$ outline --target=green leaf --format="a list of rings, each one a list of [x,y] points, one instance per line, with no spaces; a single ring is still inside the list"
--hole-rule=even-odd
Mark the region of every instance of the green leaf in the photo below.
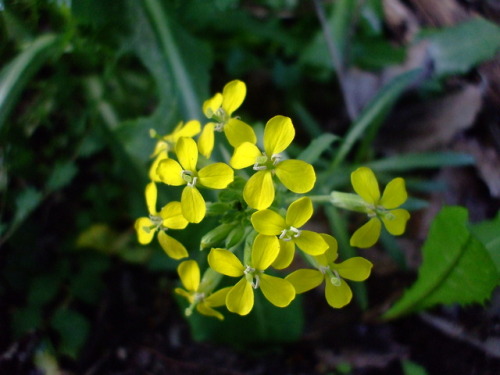
[[[367,129],[379,126],[395,102],[401,94],[420,74],[421,70],[412,70],[412,71],[404,73],[396,77],[383,87],[380,90],[374,98],[366,107],[359,117],[352,125],[344,139],[331,166],[330,170],[335,169],[345,158],[353,146],[355,142],[364,137]]]
[[[246,316],[241,316],[229,312],[223,308],[219,308],[225,318],[222,322],[212,317],[207,317],[195,312],[187,319],[190,326],[193,338],[198,341],[208,341],[217,342],[239,346],[246,346],[258,343],[272,344],[293,342],[299,339],[303,329],[303,315],[300,295],[286,308],[275,307],[264,298],[260,290],[255,291],[255,304],[253,310]],[[183,305],[184,300],[180,300]]]
[[[430,169],[444,167],[473,165],[475,161],[472,155],[453,152],[429,152],[427,153],[407,153],[370,162],[367,165],[374,170],[378,172],[383,172],[387,171],[394,172],[405,172],[412,169]]]
[[[500,210],[496,218],[478,223],[471,226],[470,230],[483,244],[489,253],[499,272],[500,272]]]
[[[438,76],[465,73],[478,64],[486,60],[493,58],[500,48],[500,27],[482,18],[479,17],[452,27],[446,28],[433,34],[428,38],[430,42],[429,53],[434,61],[435,71]]]
[[[59,162],[54,165],[52,172],[48,179],[46,187],[49,191],[54,191],[65,187],[70,183],[77,172],[77,168],[74,162],[68,161],[63,162]]]
[[[90,329],[90,325],[85,317],[76,311],[65,308],[59,308],[52,318],[51,325],[60,335],[60,342],[58,347],[58,351],[73,358],[77,358],[79,353],[85,342]]]
[[[27,46],[16,58],[3,68],[0,74],[0,130],[22,91],[31,78],[37,71],[49,58],[58,56],[62,53],[65,45],[61,36],[50,34],[40,36]]]
[[[403,368],[403,371],[404,375],[426,375],[428,374],[426,370],[421,366],[411,361],[407,360],[403,360],[401,363]]]
[[[326,133],[314,139],[308,146],[308,147],[299,154],[298,159],[299,159],[312,164],[316,162],[323,152],[324,152],[329,148],[332,143],[340,138],[330,133]]]
[[[434,219],[427,239],[423,247],[423,262],[419,270],[418,279],[390,309],[383,315],[383,319],[393,319],[403,315],[429,308],[439,304],[448,304],[457,303],[461,304],[482,303],[490,297],[491,293],[500,281],[498,270],[481,242],[468,231],[467,224],[468,211],[462,207],[454,206],[443,208]]]
[[[43,196],[41,192],[32,187],[28,187],[19,194],[16,200],[16,211],[12,226],[16,225],[21,222],[41,203]]]

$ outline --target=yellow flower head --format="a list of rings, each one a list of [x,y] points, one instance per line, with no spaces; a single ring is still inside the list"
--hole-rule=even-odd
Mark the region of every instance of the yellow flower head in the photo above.
[[[152,164],[149,171],[149,176],[152,181],[157,182],[161,181],[156,172],[159,163],[164,159],[168,158],[168,151],[175,148],[177,141],[182,137],[193,137],[199,133],[201,128],[200,122],[196,120],[193,120],[186,123],[180,122],[176,127],[172,133],[159,138],[156,144],[152,155],[155,159]],[[156,133],[153,129],[151,132],[151,137],[157,137]]]
[[[178,161],[171,159],[165,159],[161,161],[157,169],[157,173],[161,181],[169,185],[178,186],[186,185],[182,192],[181,201],[181,205],[182,213],[189,223],[198,223],[205,217],[206,211],[206,205],[203,197],[196,186],[201,186],[214,189],[224,189],[234,180],[234,172],[227,164],[221,163],[214,163],[206,166],[198,171],[196,167],[198,159],[198,149],[194,140],[190,138],[181,138],[177,141],[175,149]]]
[[[325,283],[325,296],[329,305],[335,308],[340,308],[348,304],[352,298],[352,293],[351,289],[344,279],[355,281],[363,281],[367,279],[371,273],[372,263],[361,257],[353,257],[341,263],[334,263],[338,257],[337,247],[338,248],[337,242],[334,237],[323,233],[322,236],[329,246],[327,251],[322,255],[314,257],[315,263],[317,269],[301,269],[293,272],[285,278],[293,284],[297,294],[303,293],[318,286],[324,281]]]
[[[203,105],[203,111],[206,117],[212,121],[206,124],[198,141],[198,146],[202,155],[209,158],[214,146],[214,131],[224,132],[231,146],[236,147],[244,142],[256,143],[256,136],[253,130],[249,125],[238,119],[232,117],[233,112],[240,107],[246,95],[246,87],[245,83],[239,80],[233,80],[225,85],[222,93],[215,94],[212,98],[205,101]]]
[[[231,288],[226,297],[226,305],[229,311],[242,315],[246,315],[252,310],[254,303],[254,289],[260,288],[266,299],[274,305],[278,307],[287,307],[295,297],[295,290],[291,283],[283,279],[265,274],[264,271],[274,262],[278,255],[279,251],[279,243],[277,237],[271,236],[259,235],[255,239],[252,248],[249,264],[244,265],[233,253],[225,249],[214,248],[209,252],[208,260],[210,267],[217,272],[230,277],[241,277],[241,279]]]
[[[177,269],[181,282],[184,288],[176,288],[174,292],[186,298],[191,305],[186,310],[186,316],[191,315],[193,308],[196,307],[196,310],[203,315],[215,317],[221,320],[225,319],[221,313],[213,308],[216,307],[224,306],[227,293],[230,289],[229,287],[221,289],[213,293],[208,293],[203,290],[203,286],[200,282],[200,270],[196,261],[192,260],[188,260],[181,263]]]
[[[267,209],[261,210],[254,213],[251,218],[252,225],[257,232],[264,235],[273,236],[279,236],[280,246],[280,252],[275,264],[273,264],[274,267],[280,269],[287,267],[293,259],[296,245],[303,251],[311,255],[319,255],[324,253],[327,249],[328,245],[320,234],[307,230],[299,229],[312,217],[313,211],[313,207],[311,199],[307,197],[303,197],[290,204],[284,217],[274,211]]]
[[[360,167],[351,174],[351,182],[356,193],[365,201],[367,214],[370,220],[356,231],[350,239],[351,246],[366,248],[374,245],[377,241],[381,233],[382,222],[389,233],[393,235],[400,235],[404,233],[406,224],[410,217],[409,211],[402,209],[395,209],[407,201],[407,195],[404,178],[395,178],[389,182],[381,197],[378,182],[372,170],[366,167]]]
[[[158,232],[158,240],[161,246],[168,256],[174,259],[179,259],[187,257],[188,253],[185,247],[178,241],[165,233],[167,229],[184,229],[188,223],[181,213],[181,204],[178,202],[171,202],[162,208],[160,212],[156,212],[157,188],[153,181],[146,186],[145,195],[149,213],[149,217],[143,217],[136,219],[135,226],[138,242],[144,245],[151,242],[156,232]]]
[[[306,193],[312,189],[316,180],[316,176],[313,167],[309,164],[300,160],[280,160],[280,155],[291,143],[295,135],[295,130],[290,118],[283,116],[275,116],[267,122],[264,132],[264,153],[254,144],[246,141],[236,148],[230,163],[233,168],[240,169],[253,165],[253,169],[257,171],[247,182],[243,192],[243,196],[246,202],[250,207],[260,210],[268,208],[274,200],[275,190],[272,176],[275,174],[285,187],[296,193]]]

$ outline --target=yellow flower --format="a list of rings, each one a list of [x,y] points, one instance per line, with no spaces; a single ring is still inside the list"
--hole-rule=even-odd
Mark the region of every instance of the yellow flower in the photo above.
[[[327,250],[328,246],[320,234],[307,230],[299,229],[312,217],[313,211],[313,207],[311,199],[307,197],[303,197],[290,204],[287,210],[285,218],[271,209],[266,209],[255,212],[251,217],[251,221],[254,228],[260,234],[271,236],[279,236],[280,244],[280,251],[279,256],[273,265],[274,268],[281,269],[287,267],[293,259],[296,245],[303,251],[311,255],[318,255],[322,254]]]
[[[225,85],[222,93],[217,93],[211,98],[205,101],[203,105],[203,111],[206,117],[212,121],[206,124],[198,140],[198,146],[201,154],[209,158],[214,146],[214,131],[224,132],[231,146],[236,147],[244,142],[256,143],[256,136],[253,130],[249,125],[238,119],[232,117],[233,112],[240,107],[246,95],[246,87],[245,83],[239,80],[233,80]]]
[[[350,239],[351,246],[366,248],[374,245],[377,241],[380,235],[382,222],[389,233],[393,235],[400,235],[404,233],[406,224],[410,217],[409,211],[402,209],[395,209],[406,201],[407,195],[404,178],[396,178],[390,181],[386,187],[381,198],[378,182],[372,170],[366,167],[360,167],[351,174],[351,182],[356,193],[362,198],[365,203],[366,212],[370,220],[358,229],[356,231]]]
[[[214,189],[221,189],[226,188],[228,184],[232,182],[234,178],[234,172],[227,164],[221,163],[215,163],[208,165],[197,171],[196,167],[198,159],[198,149],[194,140],[190,138],[181,138],[177,141],[175,149],[178,161],[169,158],[161,161],[157,169],[157,173],[161,181],[169,185],[177,186],[186,185],[182,192],[181,203],[182,213],[187,220],[192,223],[198,223],[205,217],[206,211],[206,206],[204,198],[198,190],[196,186],[201,186]]]
[[[246,315],[252,310],[254,303],[254,289],[260,288],[266,299],[274,305],[278,307],[287,307],[295,297],[295,291],[291,283],[283,279],[274,276],[266,275],[264,272],[275,260],[279,252],[279,243],[277,237],[271,236],[257,235],[252,246],[250,261],[245,265],[231,252],[225,249],[214,248],[209,252],[208,260],[210,267],[217,272],[230,277],[241,277],[241,279],[231,288],[226,297],[226,305],[229,311],[242,315]]]
[[[183,216],[181,212],[181,206],[179,202],[171,202],[162,208],[160,212],[156,212],[157,190],[155,183],[151,182],[146,186],[145,195],[149,213],[149,217],[143,217],[136,219],[135,226],[138,242],[144,245],[149,244],[152,240],[155,234],[158,230],[158,240],[161,246],[168,256],[174,259],[179,259],[187,257],[188,253],[185,247],[178,241],[165,233],[167,229],[183,229],[189,224]]]
[[[295,135],[295,131],[290,118],[283,116],[275,116],[267,122],[264,132],[264,152],[260,151],[256,145],[246,141],[236,148],[230,163],[233,168],[240,169],[253,165],[253,169],[257,171],[247,182],[243,192],[243,196],[246,202],[250,207],[260,210],[268,208],[274,200],[275,190],[272,176],[275,174],[285,187],[296,193],[306,193],[312,189],[316,180],[316,176],[313,167],[309,164],[300,160],[280,160],[280,155],[291,143]]]
[[[168,151],[175,148],[177,141],[182,137],[193,137],[199,133],[201,129],[200,121],[193,120],[186,123],[180,122],[176,127],[172,133],[159,138],[155,146],[155,148],[151,156],[155,158],[149,170],[149,176],[152,181],[157,182],[161,181],[156,172],[159,163],[164,159],[168,158]],[[157,136],[155,131],[151,129],[151,136],[155,137]]]
[[[184,288],[176,288],[174,292],[186,298],[191,305],[186,310],[186,316],[191,315],[193,308],[196,307],[196,310],[201,314],[218,318],[219,320],[223,320],[224,316],[213,307],[217,307],[224,306],[227,293],[230,289],[230,287],[223,288],[213,293],[208,293],[204,290],[206,285],[202,282],[200,282],[200,270],[197,262],[193,260],[188,260],[181,263],[177,269],[181,282]]]
[[[328,250],[322,255],[313,258],[313,262],[317,269],[300,269],[289,274],[286,279],[294,285],[297,294],[303,293],[318,286],[324,281],[325,283],[325,296],[329,305],[335,308],[340,308],[348,304],[352,298],[352,292],[350,287],[343,279],[358,281],[364,281],[369,277],[372,267],[372,263],[361,257],[353,257],[341,263],[334,263],[338,257],[337,247],[337,241],[331,235],[321,234],[329,246]]]

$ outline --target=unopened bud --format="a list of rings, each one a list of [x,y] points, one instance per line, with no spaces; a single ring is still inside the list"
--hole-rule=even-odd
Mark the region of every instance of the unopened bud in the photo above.
[[[234,228],[235,224],[231,223],[232,224],[222,224],[215,228],[210,231],[203,236],[200,243],[200,250],[203,250],[207,248],[211,247],[224,240],[228,235],[230,231]]]

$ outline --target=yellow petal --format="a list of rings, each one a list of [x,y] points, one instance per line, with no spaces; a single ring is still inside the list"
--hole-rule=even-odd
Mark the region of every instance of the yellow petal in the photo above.
[[[251,126],[238,119],[231,119],[224,127],[224,132],[231,146],[237,147],[243,143],[248,142],[254,144],[257,142],[257,139],[254,131]]]
[[[184,137],[179,139],[176,145],[176,154],[179,162],[183,169],[194,172],[196,171],[196,166],[198,158],[198,149],[195,141],[191,138]]]
[[[263,170],[252,175],[245,185],[243,193],[244,200],[249,206],[258,210],[262,210],[268,208],[273,203],[275,195],[274,185],[271,172],[267,170]]]
[[[157,215],[156,214],[157,188],[155,182],[150,182],[152,183],[147,184],[145,190],[145,195],[146,203],[148,208],[148,212],[153,215]]]
[[[405,182],[403,178],[395,178],[388,183],[381,198],[380,203],[384,208],[389,209],[393,209],[398,207],[404,203],[407,199],[407,194],[405,186]]]
[[[279,247],[280,247],[278,256],[272,264],[275,269],[282,269],[286,268],[290,265],[293,260],[295,253],[295,245],[293,241],[289,241],[279,240]]]
[[[172,134],[172,140],[175,144],[181,137],[193,137],[199,133],[201,129],[201,125],[199,121],[197,120],[191,120],[186,123],[178,129]]]
[[[246,87],[245,83],[239,80],[233,80],[224,86],[222,95],[223,97],[222,103],[222,107],[229,117],[237,108],[240,107],[245,98],[246,94]]]
[[[158,154],[153,162],[150,167],[149,172],[149,179],[155,182],[160,182],[161,180],[157,173],[157,170],[159,165],[161,161],[168,158],[168,153],[165,151],[163,151]]]
[[[352,292],[348,284],[344,280],[340,279],[340,285],[338,286],[333,285],[330,280],[326,277],[325,296],[327,301],[329,305],[335,308],[341,308],[347,305],[351,301],[352,297]]]
[[[239,259],[234,254],[229,251],[225,249],[213,248],[210,252],[208,256],[208,262],[211,268],[217,272],[227,276],[236,277],[242,276],[245,268]]]
[[[143,245],[149,244],[154,236],[155,232],[155,229],[150,229],[151,226],[153,226],[153,222],[149,218],[145,217],[141,217],[136,220],[134,226],[136,231],[137,237],[138,242]]]
[[[243,316],[248,314],[252,310],[254,303],[254,294],[253,289],[250,283],[243,277],[228,293],[226,297],[226,305],[229,311],[236,313]]]
[[[339,264],[334,265],[340,276],[346,279],[357,281],[363,281],[367,279],[370,275],[373,264],[365,258],[359,257],[353,257]]]
[[[168,256],[176,260],[188,257],[188,253],[185,247],[179,241],[168,235],[163,231],[159,231],[158,236],[158,240],[161,246]]]
[[[380,235],[381,229],[381,223],[379,219],[374,217],[372,218],[366,223],[355,231],[350,240],[350,245],[356,247],[363,248],[367,248],[373,246],[377,242]]]
[[[197,146],[198,144],[199,153],[209,159],[214,147],[214,132],[215,124],[211,122],[205,125],[202,132],[199,136]]]
[[[196,305],[196,309],[200,314],[211,317],[214,317],[220,320],[224,320],[224,316],[221,313],[214,309],[203,301],[201,301]]]
[[[204,302],[208,305],[212,307],[217,307],[225,305],[225,302],[227,294],[230,290],[233,287],[225,287],[211,294],[207,297],[205,297]]]
[[[248,167],[255,164],[258,157],[262,155],[261,151],[258,148],[255,144],[249,142],[245,142],[237,146],[232,157],[230,161],[230,165],[235,169],[240,169]]]
[[[266,154],[270,157],[283,151],[288,147],[293,140],[295,135],[295,131],[291,119],[284,116],[279,115],[270,119],[265,126],[264,135],[264,147]]]
[[[322,283],[324,279],[324,275],[320,271],[312,269],[300,269],[295,271],[288,275],[285,279],[289,281],[294,287],[297,294],[300,294],[308,291],[318,286]]]
[[[301,194],[308,192],[313,188],[316,181],[316,177],[314,169],[311,165],[301,160],[296,160],[290,159],[278,163],[275,170],[276,174],[283,185],[293,192]]]
[[[188,222],[193,223],[198,223],[202,221],[205,216],[206,212],[206,205],[204,200],[200,192],[195,187],[187,186],[183,189],[181,197],[181,205],[182,213]]]
[[[277,236],[269,236],[258,234],[255,239],[252,248],[251,259],[252,267],[256,269],[262,271],[268,268],[275,260],[279,253],[279,242]]]
[[[256,212],[251,216],[251,221],[254,228],[257,232],[266,235],[279,235],[286,227],[286,223],[284,218],[280,215],[274,211],[268,209],[264,209]]]
[[[200,184],[206,187],[214,189],[223,189],[227,187],[234,179],[234,172],[231,167],[224,163],[213,163],[203,168],[198,172],[198,176]]]
[[[380,192],[377,180],[372,170],[366,167],[361,167],[351,173],[351,182],[356,193],[362,197],[366,202],[373,205],[377,205],[380,198]]]
[[[180,164],[176,161],[172,159],[167,158],[162,160],[159,164],[156,172],[160,180],[168,185],[177,186],[186,184],[186,181],[182,177],[182,168]]]
[[[289,281],[276,277],[264,274],[260,275],[260,288],[267,300],[268,300],[274,305],[278,307],[287,307],[294,298],[296,294],[295,289]]]
[[[311,199],[307,197],[303,197],[290,204],[287,210],[286,217],[286,226],[292,226],[298,229],[304,225],[311,217],[313,213],[313,207]]]
[[[190,302],[188,303],[193,303],[194,301],[194,296],[192,292],[189,292],[181,288],[175,288],[174,291],[177,294],[185,298]]]
[[[221,106],[223,98],[222,94],[220,93],[216,93],[213,97],[207,100],[203,103],[203,112],[207,118],[211,119],[213,116]]]
[[[199,286],[200,282],[200,270],[198,265],[196,261],[192,260],[188,260],[182,262],[177,269],[182,285],[189,291],[196,292]]]
[[[176,229],[184,229],[188,225],[188,221],[183,217],[181,203],[176,201],[172,201],[163,207],[159,214],[159,215],[163,220],[162,225],[167,228]]]
[[[326,258],[327,264],[329,263],[333,263],[338,257],[338,243],[336,239],[332,236],[327,234],[320,234],[325,241],[328,245],[328,248],[324,255]]]
[[[303,251],[309,254],[314,256],[322,254],[327,250],[328,246],[327,242],[323,239],[321,235],[315,232],[310,231],[306,230],[302,230],[299,236],[292,239],[298,247]]]
[[[397,210],[392,210],[387,213],[383,216],[382,220],[386,228],[390,234],[395,235],[400,235],[404,233],[406,226],[406,224],[410,217],[410,215],[408,211],[404,209],[395,209]]]

